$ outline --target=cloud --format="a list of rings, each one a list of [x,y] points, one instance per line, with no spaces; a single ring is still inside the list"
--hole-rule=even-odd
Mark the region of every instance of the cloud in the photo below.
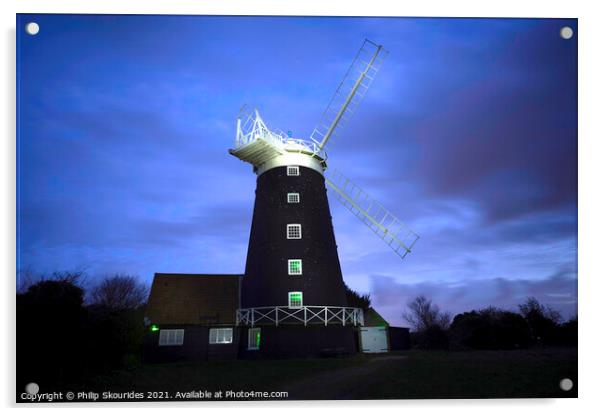
[[[155,271],[239,273],[243,270],[254,197],[255,177],[250,167],[227,154],[235,133],[235,113],[245,102],[257,105],[268,124],[302,137],[309,134],[365,35],[385,44],[391,53],[354,117],[328,149],[330,166],[340,169],[423,237],[404,263],[341,206],[330,203],[345,280],[354,287],[369,290],[372,276],[394,276],[413,289],[422,284],[452,290],[454,286],[478,289],[482,286],[510,296],[527,291],[528,285],[565,267],[576,268],[576,45],[558,37],[558,26],[572,21],[525,19],[368,19],[322,18],[40,15],[44,38],[20,38],[19,107],[19,264],[51,272],[84,264],[96,273],[111,271],[139,274],[148,280]],[[471,297],[457,289],[456,296]]]
[[[511,279],[502,277],[464,281],[431,281],[416,283],[401,283],[395,278],[391,276],[376,275],[370,276],[372,298],[375,308],[395,325],[407,325],[402,318],[402,313],[405,309],[407,304],[417,296],[424,295],[431,299],[445,311],[450,311],[453,315],[472,310],[476,310],[492,306],[516,311],[519,304],[529,297],[535,297],[541,302],[550,306],[560,311],[566,320],[577,314],[577,288],[576,271],[570,268],[563,268],[542,279]]]

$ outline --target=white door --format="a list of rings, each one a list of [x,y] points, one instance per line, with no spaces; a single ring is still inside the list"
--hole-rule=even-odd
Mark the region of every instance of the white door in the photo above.
[[[361,339],[362,351],[365,353],[380,353],[388,351],[386,327],[361,327]]]

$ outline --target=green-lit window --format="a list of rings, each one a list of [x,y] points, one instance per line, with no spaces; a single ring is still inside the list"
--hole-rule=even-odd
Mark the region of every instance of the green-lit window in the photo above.
[[[184,333],[184,329],[163,329],[159,331],[159,346],[172,346],[183,345]]]
[[[287,193],[287,202],[290,203],[299,203],[300,201],[300,197],[299,193]]]
[[[303,306],[303,296],[302,292],[289,292],[288,295],[288,307],[291,308],[302,308]]]
[[[288,274],[291,275],[302,275],[302,260],[300,259],[289,259],[288,262]]]
[[[260,349],[261,339],[261,328],[249,328],[248,333],[248,350],[258,350]]]
[[[299,176],[299,166],[287,166],[287,176]]]

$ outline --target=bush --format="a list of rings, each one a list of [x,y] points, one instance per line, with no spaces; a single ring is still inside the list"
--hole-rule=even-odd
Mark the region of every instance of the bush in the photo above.
[[[473,311],[456,315],[450,327],[450,336],[453,346],[476,349],[505,349],[524,348],[530,345],[531,339],[530,330],[527,321],[520,315],[512,312],[500,310],[495,308],[489,308],[479,311]]]
[[[558,335],[556,338],[556,343],[561,346],[577,346],[578,342],[578,323],[576,317],[562,324],[558,329]]]
[[[366,311],[371,305],[371,298],[370,294],[361,294],[355,291],[345,284],[344,283],[347,306],[351,307],[360,308]]]
[[[552,345],[557,345],[561,343],[562,332],[561,317],[560,313],[548,306],[542,304],[534,298],[530,297],[524,303],[519,305],[519,309],[522,315],[528,323],[534,343],[541,346]],[[575,338],[575,346],[576,344],[576,336]]]
[[[86,325],[86,314],[83,304],[84,291],[74,281],[61,279],[57,280],[43,280],[33,285],[23,294],[17,294],[17,359],[18,375],[25,378],[19,381],[25,383],[33,381],[39,382],[57,382],[79,376],[82,372],[82,364],[88,357],[84,346],[82,334]]]
[[[449,340],[447,331],[437,325],[430,326],[424,330],[417,332],[412,332],[410,335],[412,344],[414,348],[429,350],[444,350],[449,348]]]
[[[35,284],[29,286],[25,292],[17,294],[17,369],[19,389],[29,382],[35,382],[50,390],[57,390],[64,386],[76,386],[81,379],[93,374],[98,374],[111,369],[136,366],[141,355],[141,348],[145,330],[143,323],[144,306],[114,308],[107,305],[84,305],[84,291],[80,286],[79,275],[56,274],[49,280],[42,280]]]

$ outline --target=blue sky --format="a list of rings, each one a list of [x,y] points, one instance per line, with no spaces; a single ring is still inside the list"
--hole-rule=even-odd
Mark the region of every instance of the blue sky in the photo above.
[[[408,300],[423,293],[452,313],[493,305],[510,308],[531,295],[571,316],[576,313],[577,234],[577,39],[563,40],[558,31],[567,24],[577,33],[577,20],[487,19],[329,18],[51,15],[20,15],[18,19],[18,268],[38,273],[85,268],[92,278],[114,273],[133,273],[150,283],[154,272],[213,273],[243,273],[257,178],[249,166],[228,154],[235,137],[235,117],[244,103],[257,107],[268,124],[307,138],[364,38],[382,43],[391,53],[354,116],[329,150],[329,164],[354,180],[422,236],[413,253],[403,261],[333,198],[331,208],[344,278],[352,288],[371,293],[377,309],[394,324],[402,324],[401,313]],[[29,20],[40,23],[40,34],[29,37],[21,29]]]

